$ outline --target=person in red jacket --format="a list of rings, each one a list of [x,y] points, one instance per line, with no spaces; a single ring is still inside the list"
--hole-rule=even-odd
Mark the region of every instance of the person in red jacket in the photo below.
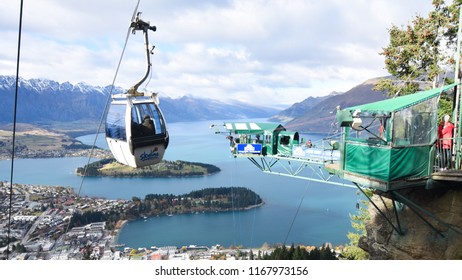
[[[442,137],[443,139],[442,132],[444,124],[444,117],[442,117],[440,123],[438,125],[438,132],[437,130],[438,136],[437,146],[440,150],[441,149],[442,143]]]
[[[445,114],[444,119],[444,123],[442,127],[441,134],[442,139],[441,144],[442,142],[443,156],[443,168],[446,169],[450,169],[451,167],[452,155],[452,142],[454,125],[450,122],[450,116]]]

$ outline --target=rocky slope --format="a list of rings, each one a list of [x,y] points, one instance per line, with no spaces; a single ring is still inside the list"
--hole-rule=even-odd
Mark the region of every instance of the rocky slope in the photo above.
[[[431,228],[417,215],[406,206],[399,213],[400,224],[405,235],[399,235],[371,204],[369,210],[371,218],[366,224],[367,236],[361,238],[359,246],[370,254],[370,259],[383,260],[391,259],[398,260],[425,259],[433,260],[450,259],[462,259],[462,188],[456,186],[430,190],[425,189],[401,191],[403,195],[433,214],[448,225],[442,223],[421,213],[431,224],[441,232],[444,237]],[[376,204],[396,225],[396,221],[390,199],[384,199],[386,207],[377,195],[374,195],[373,200]]]

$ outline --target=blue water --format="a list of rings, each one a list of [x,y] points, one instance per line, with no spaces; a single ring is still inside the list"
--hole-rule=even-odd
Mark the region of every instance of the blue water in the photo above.
[[[193,122],[189,123],[173,123],[169,125],[170,143],[164,159],[194,161],[214,164],[221,168],[221,172],[211,176],[188,178],[97,178],[87,177],[83,180],[74,174],[75,169],[87,163],[88,158],[30,159],[15,159],[13,183],[23,183],[72,187],[82,196],[104,197],[110,199],[130,199],[135,196],[142,198],[147,194],[159,193],[183,194],[195,190],[210,187],[244,186],[251,189],[260,195],[265,202],[265,206],[245,211],[233,211],[225,213],[207,213],[154,217],[128,222],[118,235],[118,242],[134,248],[143,247],[172,245],[179,246],[194,244],[211,246],[217,244],[225,246],[240,245],[247,247],[258,247],[265,243],[273,244],[277,243],[319,245],[325,242],[336,244],[348,244],[347,233],[352,231],[349,214],[356,213],[356,190],[349,188],[262,173],[247,159],[236,159],[230,156],[228,143],[224,135],[215,134],[209,128],[210,122]],[[0,161],[0,180],[9,180],[11,161]],[[83,142],[92,144],[95,139],[95,134],[79,138]],[[104,138],[100,134],[96,142],[99,147],[107,148]],[[320,137],[311,135],[312,141]]]

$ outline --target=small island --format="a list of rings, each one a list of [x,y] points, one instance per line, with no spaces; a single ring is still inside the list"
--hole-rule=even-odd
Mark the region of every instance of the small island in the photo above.
[[[144,200],[133,196],[132,200],[136,206],[130,209],[126,214],[133,217],[145,216],[172,215],[192,213],[213,212],[223,212],[235,210],[245,210],[260,206],[263,204],[261,197],[250,189],[243,187],[219,187],[217,188],[207,188],[180,195],[164,194],[149,194],[145,196]]]
[[[170,161],[164,160],[157,164],[140,168],[134,168],[120,164],[114,158],[109,158],[100,160],[76,169],[77,175],[84,176],[99,176],[122,177],[148,177],[155,178],[178,177],[205,176],[213,174],[221,171],[218,167],[210,164],[183,161],[179,160],[175,161]]]
[[[147,194],[144,199],[137,197],[133,197],[126,206],[123,211],[117,210],[111,210],[99,211],[90,207],[83,211],[78,211],[72,215],[71,228],[75,226],[81,226],[89,223],[98,222],[106,222],[107,229],[119,229],[126,221],[155,216],[166,215],[170,216],[184,214],[192,214],[216,212],[238,211],[247,210],[264,205],[262,198],[256,192],[244,187],[220,187],[216,188],[207,188],[180,195],[166,194]]]

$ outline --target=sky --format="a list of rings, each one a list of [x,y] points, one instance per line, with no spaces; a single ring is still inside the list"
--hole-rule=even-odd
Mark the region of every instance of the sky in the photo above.
[[[227,102],[236,100],[251,104],[280,108],[287,107],[310,96],[324,96],[334,91],[344,92],[369,79],[388,75],[384,66],[384,57],[378,53],[389,43],[388,29],[393,25],[405,26],[417,15],[426,16],[432,9],[431,0],[205,0],[199,1],[177,0],[140,0],[138,8],[142,19],[157,27],[156,32],[149,32],[150,44],[155,47],[152,59],[152,74],[140,89],[159,93],[159,98],[166,96],[175,98],[187,95],[202,98],[211,98]],[[95,86],[115,85],[128,88],[136,83],[145,74],[146,64],[142,32],[130,33],[129,26],[138,0],[24,0],[19,75],[26,79],[40,78],[75,83],[83,82]],[[0,0],[0,75],[16,75],[20,0]],[[128,40],[117,76],[116,71],[127,36]]]

